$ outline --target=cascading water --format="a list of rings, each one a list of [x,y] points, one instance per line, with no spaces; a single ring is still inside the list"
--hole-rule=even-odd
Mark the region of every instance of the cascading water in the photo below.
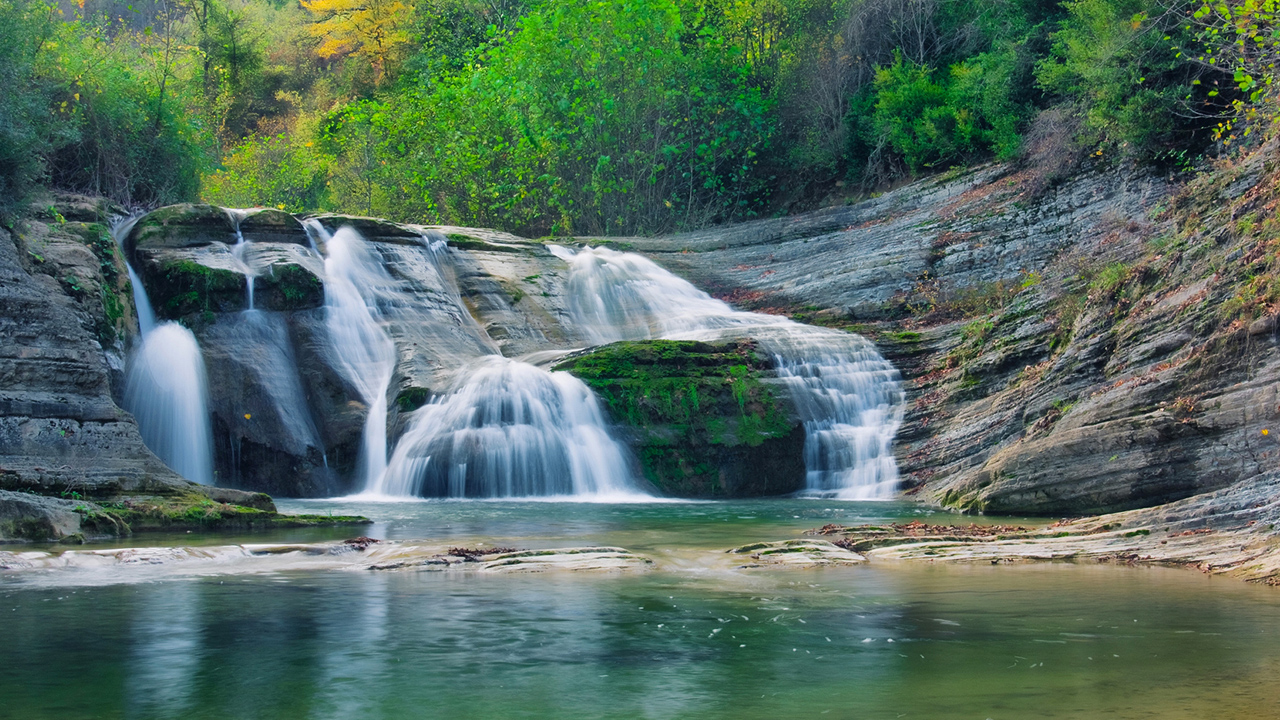
[[[594,396],[584,384],[566,373],[553,373],[496,354],[496,347],[464,307],[452,274],[444,238],[426,232],[421,246],[394,245],[376,250],[350,227],[329,235],[316,219],[304,223],[313,245],[326,250],[326,320],[334,365],[361,395],[369,409],[363,440],[362,484],[365,497],[521,497],[576,496],[594,498],[637,495],[623,449],[609,437]],[[402,334],[413,331],[410,346],[428,347],[462,366],[454,373],[450,390],[413,414],[387,465],[387,396],[399,355],[387,328]],[[415,277],[416,292],[388,274],[392,266],[399,277]]]
[[[242,209],[225,209],[233,224],[237,241],[231,248],[232,253],[245,277],[246,283],[246,306],[248,310],[254,310],[254,284],[256,273],[246,260],[246,253],[249,249],[251,244],[244,236],[241,230],[241,223],[252,211]]]
[[[568,283],[570,311],[587,337],[598,343],[653,338],[705,340],[749,335],[773,356],[779,377],[787,383],[805,424],[806,493],[850,499],[875,499],[893,496],[898,477],[891,444],[902,416],[903,395],[897,371],[877,353],[873,345],[859,336],[795,323],[785,318],[735,310],[641,256],[597,247],[575,251],[552,245],[551,250],[572,266]]]
[[[471,498],[549,496],[608,497],[636,494],[623,449],[608,435],[595,397],[586,385],[567,373],[546,371],[529,364],[496,356],[480,358],[472,371],[459,380],[451,391],[421,409],[395,451],[382,490],[389,495]]]
[[[397,360],[396,347],[381,324],[378,295],[394,283],[375,253],[354,229],[343,227],[331,236],[322,235],[327,253],[325,264],[325,309],[330,353],[334,366],[359,394],[368,409],[363,432],[358,479],[365,488],[372,489],[380,486],[387,467],[387,392]],[[324,232],[316,222],[310,226],[312,232]]]
[[[156,324],[154,312],[144,286],[131,264],[127,263],[128,271],[138,316],[141,339],[130,360],[126,378],[124,405],[135,417],[145,444],[174,471],[194,482],[212,485],[212,444],[204,361],[197,341],[191,331],[175,322]],[[134,225],[135,218],[116,223],[112,228],[112,234],[119,244]]]

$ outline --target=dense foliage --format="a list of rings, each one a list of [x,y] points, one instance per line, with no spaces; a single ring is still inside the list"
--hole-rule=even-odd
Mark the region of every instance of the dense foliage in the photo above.
[[[1274,0],[1176,0],[1168,5],[1136,0],[453,0],[151,0],[128,5],[114,0],[85,0],[73,16],[42,0],[0,0],[0,78],[11,91],[0,97],[0,195],[9,206],[39,182],[103,193],[123,202],[148,205],[198,197],[229,205],[272,205],[292,211],[331,209],[417,221],[491,226],[533,235],[658,233],[811,206],[907,177],[990,159],[1028,159],[1028,146],[1049,147],[1055,157],[1092,155],[1185,165],[1269,122],[1275,47]]]

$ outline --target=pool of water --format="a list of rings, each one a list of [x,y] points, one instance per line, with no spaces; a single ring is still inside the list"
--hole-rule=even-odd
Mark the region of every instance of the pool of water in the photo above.
[[[432,538],[465,544],[488,542],[525,546],[615,544],[655,557],[657,569],[640,573],[488,575],[459,572],[285,572],[164,579],[124,584],[49,585],[30,575],[0,574],[0,718],[993,718],[1280,718],[1280,595],[1274,590],[1188,571],[1089,564],[953,565],[889,563],[811,570],[738,570],[700,564],[696,558],[746,541],[780,539],[828,522],[850,523],[912,518],[949,523],[955,518],[908,505],[781,500],[745,502],[632,505],[452,502],[392,504],[282,502],[288,511],[364,512],[378,521],[369,531],[393,539]]]

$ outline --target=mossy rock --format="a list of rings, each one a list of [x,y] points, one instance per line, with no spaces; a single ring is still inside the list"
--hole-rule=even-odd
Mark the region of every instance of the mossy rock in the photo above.
[[[412,386],[402,389],[395,399],[394,404],[402,412],[412,412],[424,406],[431,399],[431,393],[430,389]]]
[[[68,221],[60,227],[65,232],[79,239],[93,252],[98,261],[98,268],[102,281],[100,291],[102,314],[95,318],[95,330],[99,340],[105,345],[109,345],[128,330],[127,311],[133,301],[129,292],[126,266],[107,225],[95,222]]]
[[[291,243],[305,246],[309,244],[305,229],[301,223],[293,215],[278,209],[268,208],[254,213],[243,219],[240,224],[241,235],[248,241],[257,242]]]
[[[690,497],[756,496],[785,494],[803,488],[805,477],[803,456],[804,432],[788,400],[762,381],[774,371],[771,362],[757,353],[755,343],[746,340],[717,343],[657,340],[618,343],[567,359],[555,367],[578,376],[596,392],[634,450],[646,478],[666,494]]]
[[[370,520],[360,516],[285,515],[274,511],[221,502],[199,493],[162,496],[136,496],[100,503],[101,511],[84,519],[83,524],[98,531],[104,530],[104,525],[124,529],[114,534],[124,534],[153,531],[198,530],[218,531],[233,530],[248,530],[289,527],[356,525],[369,524]]]
[[[273,263],[266,272],[255,278],[256,305],[269,310],[292,311],[321,307],[324,303],[324,282],[312,272],[304,267],[294,263]]]
[[[137,221],[125,241],[126,252],[131,254],[138,249],[185,248],[206,246],[214,242],[236,243],[235,226],[224,208],[201,204],[179,204],[158,209],[146,215]]]
[[[148,291],[157,316],[162,319],[179,319],[196,313],[213,312],[232,312],[242,310],[246,307],[246,279],[243,274],[225,269],[211,267],[186,258],[161,260],[157,270],[148,274]]]
[[[490,243],[478,238],[458,233],[450,233],[446,235],[446,244],[452,248],[473,251],[482,251],[516,253],[524,253],[526,249]]]

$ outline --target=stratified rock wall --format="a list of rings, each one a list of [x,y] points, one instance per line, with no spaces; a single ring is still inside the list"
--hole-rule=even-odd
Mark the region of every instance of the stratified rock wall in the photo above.
[[[916,183],[849,206],[668,237],[610,239],[615,248],[640,252],[743,309],[773,312],[866,334],[902,370],[909,386],[908,409],[897,446],[904,491],[956,508],[1027,514],[1077,514],[1153,506],[1241,482],[1266,470],[1277,434],[1265,434],[1280,408],[1274,385],[1280,366],[1274,322],[1223,330],[1220,308],[1232,292],[1213,268],[1245,263],[1257,252],[1254,241],[1231,234],[1222,222],[1184,233],[1166,210],[1178,187],[1167,178],[1123,166],[1086,169],[1045,191],[1025,169],[993,166]],[[540,243],[478,228],[413,228],[367,218],[321,216],[324,227],[355,226],[384,260],[398,286],[382,309],[400,355],[389,393],[391,441],[403,428],[405,419],[472,358],[493,353],[545,362],[588,343],[567,312],[564,265]],[[351,469],[366,408],[333,371],[325,352],[324,312],[304,287],[276,293],[311,422],[287,424],[264,377],[225,340],[236,303],[211,280],[188,314],[226,378],[220,431],[233,438],[269,446],[281,459],[253,456],[273,477],[292,476],[291,494],[317,494],[342,485],[312,478],[325,460],[341,479]],[[133,250],[153,265],[146,282],[164,286],[163,270],[203,253],[215,271],[227,234],[217,213],[193,206],[211,224],[193,241],[173,239],[184,221],[169,212]],[[288,277],[273,262],[316,279],[323,273],[286,216],[276,213],[260,217],[262,238],[258,293],[271,293],[263,277]],[[709,467],[759,467],[766,459],[749,454],[682,474],[700,479],[667,492],[708,495],[786,492],[781,483],[705,482],[712,475],[747,477],[746,469],[701,472]],[[1257,169],[1218,184],[1218,204],[1225,206],[1259,181]],[[633,448],[647,447],[662,432],[631,429]],[[1152,249],[1175,230],[1185,235],[1166,253]],[[695,455],[724,449],[707,442]],[[263,419],[252,431],[242,415]],[[268,482],[239,475],[247,487]]]
[[[102,243],[106,208],[95,209],[90,201],[73,198],[71,203],[59,202],[46,217],[21,221],[15,233],[0,229],[0,490],[67,497],[102,499],[128,494],[202,494],[206,491],[174,474],[145,447],[133,417],[119,408],[113,398],[113,381],[122,367],[122,350],[135,325],[126,309],[127,293],[121,264],[109,237]],[[77,533],[75,506],[6,495],[4,515],[8,529],[21,528],[28,538],[41,527],[53,538]],[[92,215],[78,220],[69,220],[57,207]],[[227,498],[247,504],[249,495],[232,493]]]
[[[1234,301],[1233,278],[1246,276],[1262,245],[1221,220],[1181,225],[1169,207],[1179,189],[1164,179],[1126,166],[1083,172],[1039,196],[1024,191],[1026,173],[993,166],[946,180],[926,180],[848,207],[671,237],[620,241],[748,308],[770,310],[867,334],[904,373],[909,390],[907,415],[897,443],[905,490],[945,505],[1001,513],[1055,515],[1105,512],[1157,505],[1260,477],[1280,453],[1273,426],[1280,418],[1276,381],[1280,366],[1274,321],[1229,326],[1221,308]],[[1210,177],[1199,211],[1210,218],[1239,200],[1260,178],[1259,161],[1228,178]]]

